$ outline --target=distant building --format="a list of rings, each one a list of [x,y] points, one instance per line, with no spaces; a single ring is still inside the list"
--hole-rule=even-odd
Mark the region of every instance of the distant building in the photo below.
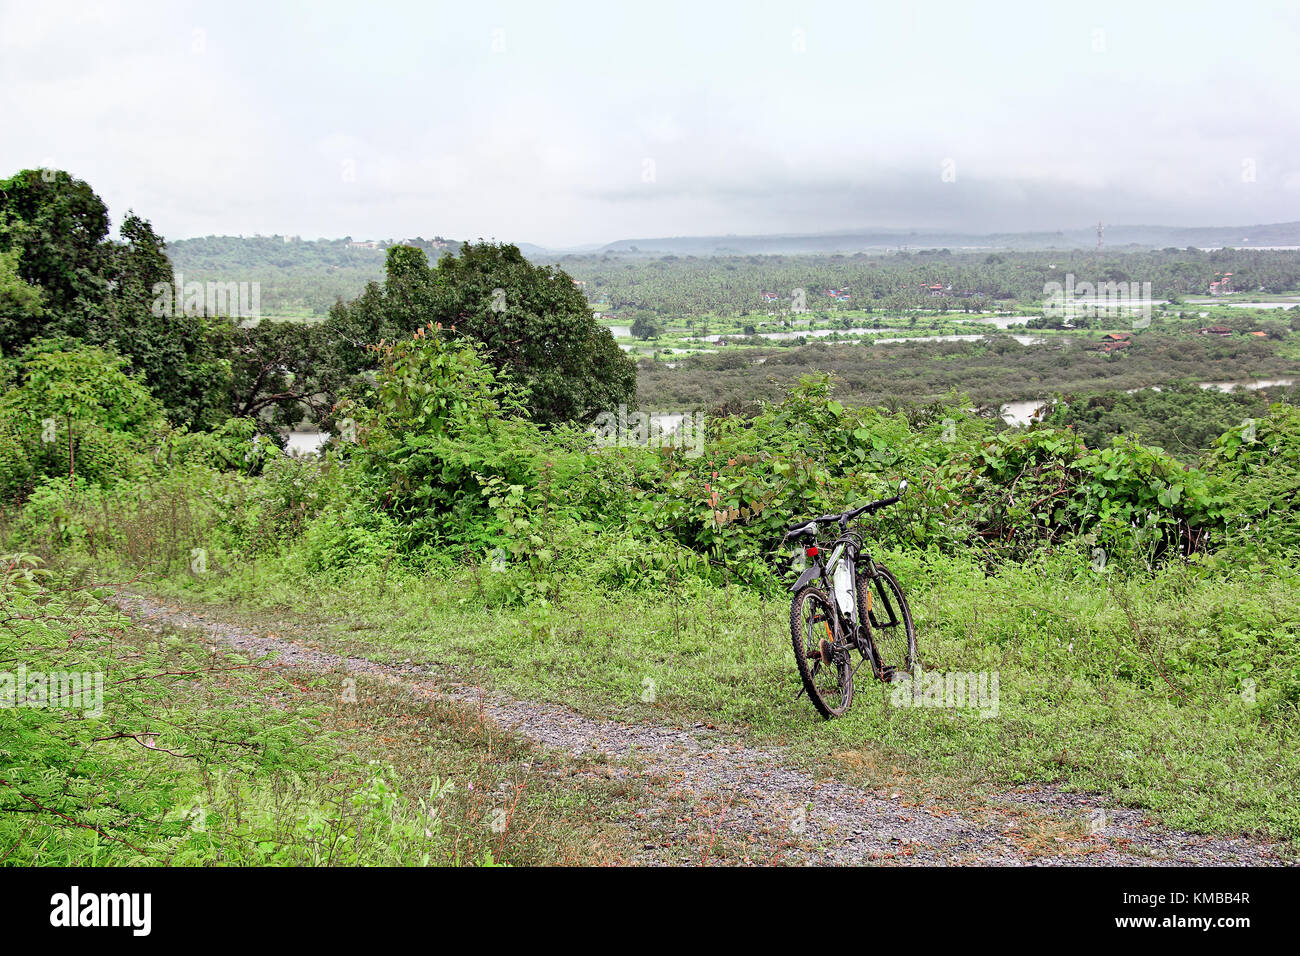
[[[1233,273],[1228,272],[1216,274],[1216,279],[1210,283],[1209,291],[1211,295],[1220,295],[1229,294],[1233,291],[1232,286],[1232,281]]]
[[[1108,333],[1097,343],[1088,348],[1093,351],[1109,354],[1128,348],[1132,345],[1132,337],[1130,333]]]
[[[1233,334],[1233,329],[1220,325],[1213,325],[1215,326],[1206,327],[1199,329],[1199,334],[1206,335],[1229,336]]]

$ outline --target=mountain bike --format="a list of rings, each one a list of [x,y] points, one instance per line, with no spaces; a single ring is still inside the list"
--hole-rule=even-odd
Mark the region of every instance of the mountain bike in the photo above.
[[[842,513],[801,520],[789,526],[783,542],[800,542],[810,563],[792,586],[791,637],[802,686],[798,696],[805,693],[825,719],[843,715],[852,703],[855,674],[862,663],[869,663],[872,676],[887,683],[904,678],[919,662],[913,621],[905,594],[893,574],[869,555],[860,533],[849,528],[850,522],[898,502],[908,486],[903,480],[898,494]],[[839,530],[824,561],[823,529],[833,525]],[[861,657],[855,666],[850,655],[855,649]]]

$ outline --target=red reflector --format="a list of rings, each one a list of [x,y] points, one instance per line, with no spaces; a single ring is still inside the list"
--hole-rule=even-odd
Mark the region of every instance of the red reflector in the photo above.
[[[808,557],[816,557],[819,553],[818,547],[814,546],[807,547],[805,552]]]

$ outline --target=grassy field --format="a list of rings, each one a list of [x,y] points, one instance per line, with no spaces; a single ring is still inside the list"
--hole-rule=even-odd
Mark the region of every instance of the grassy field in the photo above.
[[[626,861],[635,849],[617,820],[635,799],[635,786],[571,769],[519,736],[503,731],[468,704],[425,698],[378,678],[278,671],[238,654],[224,652],[190,632],[144,630],[91,597],[110,593],[78,575],[78,584],[18,593],[5,581],[0,657],[22,659],[29,673],[100,669],[106,674],[102,713],[89,715],[67,708],[0,710],[2,777],[0,789],[15,811],[0,815],[0,863],[11,865],[333,865],[598,864]]]
[[[570,591],[555,605],[527,608],[494,601],[490,570],[474,568],[421,576],[375,572],[348,579],[304,579],[263,566],[156,581],[155,588],[188,601],[215,602],[250,622],[292,620],[328,646],[386,662],[410,659],[521,697],[561,703],[592,716],[680,725],[718,725],[760,743],[788,747],[792,760],[866,784],[905,781],[913,789],[952,798],[1041,781],[1099,793],[1118,804],[1144,808],[1167,824],[1199,832],[1259,834],[1291,841],[1300,835],[1300,816],[1291,797],[1300,782],[1300,761],[1287,708],[1271,708],[1300,663],[1281,659],[1270,672],[1246,674],[1226,659],[1207,671],[1194,665],[1219,641],[1209,633],[1219,627],[1247,631],[1249,641],[1300,627],[1293,578],[1208,581],[1175,569],[1125,581],[1087,572],[1064,574],[1061,566],[1009,566],[989,577],[973,563],[896,554],[889,559],[911,595],[922,655],[927,670],[998,673],[1001,701],[995,719],[970,711],[893,706],[886,685],[863,682],[849,716],[829,723],[819,720],[799,690],[788,638],[788,605],[738,588],[684,587],[655,592]]]

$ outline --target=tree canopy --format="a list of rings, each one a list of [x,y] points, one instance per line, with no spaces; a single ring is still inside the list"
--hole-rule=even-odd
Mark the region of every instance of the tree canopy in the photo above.
[[[432,269],[423,250],[405,245],[389,248],[384,285],[372,283],[358,299],[335,306],[326,325],[331,339],[351,346],[356,360],[358,344],[406,336],[431,321],[474,341],[504,380],[529,389],[531,414],[536,422],[590,421],[600,412],[634,400],[636,365],[617,346],[610,331],[597,324],[583,294],[563,270],[530,264],[515,245],[467,242],[458,255],[444,255]]]
[[[112,349],[127,360],[127,371],[141,374],[173,423],[195,425],[210,424],[224,416],[219,385],[226,378],[225,367],[211,349],[203,317],[175,309],[159,315],[152,307],[157,285],[170,285],[173,277],[164,242],[147,221],[128,211],[120,228],[120,241],[109,238],[110,222],[104,202],[88,184],[61,170],[25,170],[0,183],[0,349],[10,356],[37,338],[65,336]]]

